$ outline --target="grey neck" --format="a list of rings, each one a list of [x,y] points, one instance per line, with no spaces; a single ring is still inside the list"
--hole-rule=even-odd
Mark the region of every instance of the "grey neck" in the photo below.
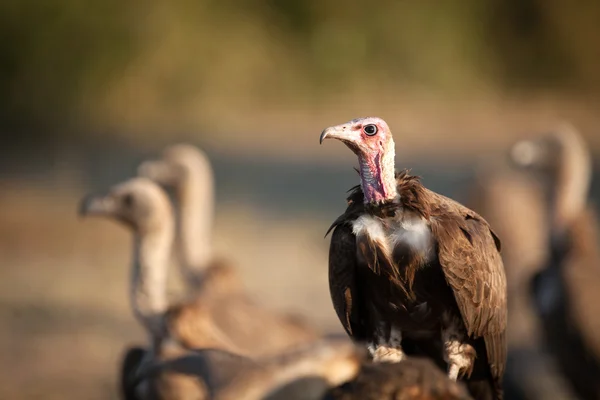
[[[559,232],[564,231],[577,216],[585,210],[591,179],[591,158],[586,145],[580,136],[571,131],[566,131],[559,136],[561,143],[562,153],[560,157],[558,166],[555,187],[553,211],[553,217],[552,221],[555,230]]]
[[[189,173],[185,183],[180,189],[178,194],[180,206],[179,219],[178,223],[179,227],[178,256],[182,273],[187,282],[193,283],[198,281],[212,259],[212,237],[214,210],[214,186],[212,173],[210,166]]]
[[[173,239],[173,226],[166,226],[162,229],[137,235],[134,239],[134,256],[131,274],[130,300],[135,315],[154,340],[161,337],[164,333],[163,316],[168,306],[166,295],[167,274],[170,251]]]

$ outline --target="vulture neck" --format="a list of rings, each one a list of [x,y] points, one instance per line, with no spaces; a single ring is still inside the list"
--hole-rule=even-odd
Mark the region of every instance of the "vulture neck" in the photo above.
[[[591,178],[591,162],[590,155],[585,144],[579,136],[574,134],[561,136],[562,153],[559,160],[556,181],[554,198],[552,223],[556,232],[564,232],[568,227],[586,207],[587,199]]]
[[[324,379],[330,386],[337,386],[349,381],[358,374],[361,364],[357,354],[348,354],[347,350],[334,347],[322,349],[317,345],[317,349],[302,349],[281,355],[275,359],[271,359],[261,368],[250,372],[224,391],[223,396],[219,396],[219,399],[226,400],[245,398],[259,399],[266,398],[271,394],[291,383],[304,378],[316,377]]]
[[[395,153],[394,142],[390,139],[387,150],[378,153],[373,157],[368,157],[362,154],[359,155],[360,172],[361,180],[361,187],[364,194],[364,202],[367,204],[376,204],[395,199],[398,196],[396,184],[394,164]]]
[[[135,315],[148,332],[153,342],[155,342],[162,337],[164,332],[163,321],[163,316],[167,308],[166,290],[169,255],[173,240],[173,222],[163,221],[167,223],[159,229],[136,234],[134,240],[134,255],[131,279],[130,298]]]
[[[180,187],[178,195],[180,206],[178,221],[179,230],[178,255],[180,267],[187,282],[197,284],[212,258],[212,236],[214,205],[214,197],[213,178],[209,167],[204,168],[189,169],[189,173],[184,184]]]

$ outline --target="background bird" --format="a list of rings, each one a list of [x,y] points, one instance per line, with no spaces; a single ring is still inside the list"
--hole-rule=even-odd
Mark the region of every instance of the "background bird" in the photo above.
[[[214,179],[211,163],[205,153],[195,146],[187,144],[176,144],[166,148],[159,159],[144,161],[138,168],[139,175],[148,177],[173,192],[177,207],[177,230],[175,252],[184,281],[192,288],[198,287],[201,283],[204,274],[214,263],[218,263],[213,254],[214,194]]]
[[[523,169],[532,173],[544,183],[550,207],[549,217],[550,227],[547,238],[547,255],[542,269],[532,279],[533,300],[542,322],[544,339],[575,392],[583,399],[594,399],[600,397],[600,386],[596,377],[600,375],[600,320],[595,305],[600,299],[597,288],[600,284],[600,260],[598,222],[595,209],[588,202],[589,188],[591,177],[591,158],[585,141],[573,126],[564,123],[550,134],[515,144],[511,152],[513,162]]]
[[[132,366],[134,371],[144,367],[144,363],[162,356],[164,341],[172,340],[184,349],[203,348],[222,348],[237,354],[262,355],[276,352],[309,339],[308,335],[302,337],[294,336],[299,331],[306,332],[295,325],[284,320],[281,324],[269,312],[258,309],[253,304],[236,297],[230,299],[226,296],[217,302],[209,295],[205,303],[202,293],[190,300],[169,304],[166,295],[166,281],[168,269],[168,262],[174,235],[174,223],[170,203],[166,194],[159,186],[146,178],[138,177],[117,185],[106,194],[88,196],[82,201],[81,214],[100,216],[121,222],[132,231],[134,245],[130,295],[134,313],[149,334],[149,350],[143,360],[139,358],[140,348],[133,348],[124,357],[123,365]],[[206,285],[221,279],[216,270],[213,278],[205,280]],[[123,371],[123,382],[126,376],[132,376],[132,371]],[[140,359],[142,363],[134,367],[131,360]]]
[[[503,151],[500,158],[491,160],[488,156],[477,165],[475,180],[467,192],[467,205],[485,218],[502,240],[502,257],[507,279],[508,307],[507,334],[508,355],[506,371],[504,380],[507,398],[516,399],[528,399],[569,398],[573,396],[561,375],[554,360],[548,353],[543,343],[542,330],[535,305],[530,294],[530,282],[533,277],[543,266],[548,255],[547,237],[550,225],[548,217],[549,203],[543,183],[538,179],[515,167],[510,161],[509,151]]]
[[[167,188],[173,190],[178,210],[177,219],[176,252],[182,274],[191,291],[191,297],[195,303],[201,303],[201,309],[206,310],[238,347],[248,354],[259,355],[277,351],[316,339],[318,331],[302,318],[296,315],[278,313],[260,305],[245,291],[237,270],[228,262],[226,257],[215,257],[213,249],[212,236],[214,213],[214,179],[210,162],[206,155],[197,147],[187,144],[177,144],[166,148],[159,159],[145,161],[138,168],[139,174],[144,175]],[[196,309],[188,307],[173,308],[169,313],[177,319],[195,320]],[[193,340],[187,338],[194,338],[189,324],[175,326],[187,347],[197,347]]]
[[[117,221],[125,225],[133,233],[133,244],[130,295],[131,304],[134,314],[145,329],[149,337],[148,346],[144,352],[139,346],[127,350],[122,361],[121,384],[124,394],[139,393],[140,389],[143,397],[147,395],[147,385],[138,390],[138,386],[131,383],[140,370],[165,356],[164,351],[165,341],[174,340],[179,347],[224,348],[238,352],[242,351],[220,330],[208,311],[199,301],[173,305],[169,305],[166,292],[168,265],[174,234],[174,224],[170,202],[165,192],[157,185],[146,178],[134,178],[116,185],[105,194],[85,196],[79,209],[82,215],[103,217]],[[181,314],[181,310],[194,310],[187,314]]]
[[[279,354],[252,360],[229,353],[223,350],[203,349],[157,362],[144,370],[140,377],[152,380],[153,394],[168,395],[168,399],[196,398],[222,400],[347,400],[355,399],[376,400],[394,400],[405,399],[420,400],[431,399],[466,400],[471,399],[464,385],[451,380],[432,362],[426,359],[410,358],[399,364],[380,363],[374,364],[367,360],[364,347],[359,347],[341,337],[320,340]],[[185,382],[187,386],[173,384]]]

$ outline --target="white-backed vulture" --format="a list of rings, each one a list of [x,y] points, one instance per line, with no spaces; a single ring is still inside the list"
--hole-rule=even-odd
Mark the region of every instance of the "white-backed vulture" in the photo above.
[[[212,240],[214,213],[214,178],[211,164],[206,154],[196,147],[188,144],[176,144],[168,147],[164,150],[160,159],[144,161],[138,168],[138,174],[149,178],[165,187],[172,189],[178,206],[176,252],[182,274],[187,284],[194,288],[200,285],[204,274],[215,263]]]
[[[274,399],[310,398],[318,399],[328,389],[339,385],[352,379],[357,374],[362,359],[360,350],[349,341],[345,339],[326,339],[303,345],[295,349],[290,349],[280,354],[251,359],[220,349],[199,349],[191,351],[183,351],[178,347],[163,346],[161,357],[157,357],[140,368],[125,386],[125,392],[134,394],[127,400],[146,398],[171,400],[188,399],[238,400],[265,399],[269,396]],[[134,389],[144,384],[145,397],[140,397]]]
[[[588,205],[588,195],[591,178],[591,159],[588,148],[580,134],[570,125],[564,124],[553,133],[531,140],[521,141],[514,146],[511,153],[513,161],[524,169],[534,172],[545,184],[549,195],[551,208],[547,258],[542,269],[532,280],[533,298],[542,322],[544,338],[549,349],[556,358],[561,370],[578,396],[584,399],[600,399],[600,315],[597,311],[597,305],[600,301],[600,239],[596,214],[593,208]]]
[[[174,305],[168,304],[166,287],[170,253],[172,248],[174,235],[174,222],[172,208],[167,195],[158,185],[146,178],[138,177],[116,185],[105,194],[85,196],[79,209],[81,214],[87,216],[98,216],[118,221],[128,227],[133,234],[133,264],[131,272],[130,298],[133,311],[138,320],[150,334],[151,343],[170,337],[190,348],[224,347],[232,351],[240,351],[218,328],[210,311],[199,301],[189,301]],[[193,313],[193,318],[180,315],[186,312]]]
[[[169,255],[173,244],[174,224],[171,206],[167,195],[157,184],[147,178],[137,177],[115,186],[107,194],[87,196],[81,203],[80,214],[100,216],[118,221],[126,225],[133,232],[133,266],[131,276],[131,300],[134,313],[149,334],[151,347],[156,354],[161,348],[162,342],[167,338],[188,349],[205,348],[217,348],[251,356],[260,356],[277,353],[283,350],[314,339],[317,335],[295,321],[275,314],[257,306],[242,295],[212,295],[230,281],[230,269],[216,266],[207,273],[203,289],[191,300],[168,306],[166,295],[166,285]]]
[[[457,202],[426,189],[417,177],[411,176],[405,171],[396,174],[394,164],[394,142],[388,126],[381,118],[367,117],[324,129],[319,140],[339,139],[358,156],[361,184],[350,191],[347,210],[334,223],[329,256],[330,290],[335,310],[346,331],[353,339],[365,342],[375,361],[402,361],[409,351],[427,355],[440,364],[447,364],[450,379],[464,379],[474,397],[481,399],[501,399],[506,353],[507,294],[505,274],[500,253],[500,241],[483,218]]]
[[[120,221],[133,232],[133,263],[131,271],[130,300],[134,314],[149,336],[149,345],[147,349],[136,347],[127,350],[122,362],[121,389],[126,399],[139,397],[144,398],[145,387],[135,390],[131,388],[130,382],[144,366],[164,356],[164,344],[166,340],[173,340],[185,346],[196,347],[225,348],[231,351],[240,351],[226,335],[221,332],[209,312],[200,304],[186,303],[169,306],[166,294],[166,285],[169,257],[173,243],[174,225],[170,202],[165,192],[148,178],[135,178],[112,187],[108,193],[100,195],[88,195],[81,201],[80,214],[86,216],[99,216]],[[177,313],[186,309],[194,309],[194,321],[178,317]],[[193,323],[193,329],[184,329]]]
[[[210,163],[205,154],[196,147],[186,144],[178,144],[166,148],[160,159],[145,161],[138,169],[139,173],[174,191],[176,201],[179,207],[178,220],[178,243],[176,249],[184,277],[188,283],[194,290],[194,295],[219,323],[224,332],[241,348],[258,355],[280,350],[317,338],[317,333],[304,319],[296,316],[279,314],[262,307],[247,295],[235,269],[222,258],[215,258],[212,249],[212,225],[214,210],[214,181]],[[194,308],[172,310],[179,318],[187,315],[193,321]],[[193,347],[194,343],[185,343]],[[185,337],[190,335],[179,335]]]
[[[553,362],[552,358],[544,348],[540,323],[535,306],[530,295],[530,280],[542,267],[547,255],[547,236],[549,228],[548,216],[548,202],[542,184],[523,172],[510,167],[507,156],[503,162],[489,162],[479,167],[474,184],[471,188],[467,205],[485,218],[502,240],[503,247],[502,256],[506,272],[508,295],[508,313],[507,332],[508,358],[505,379],[506,394],[508,398],[532,400],[554,398],[570,398],[569,390]]]

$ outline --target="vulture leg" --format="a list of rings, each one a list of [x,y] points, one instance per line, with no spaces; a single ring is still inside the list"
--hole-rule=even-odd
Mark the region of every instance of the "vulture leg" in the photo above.
[[[369,343],[368,348],[374,362],[383,362],[396,363],[401,361],[406,358],[406,356],[402,349],[401,344],[402,336],[401,331],[393,327],[389,327],[387,330],[381,327],[374,338],[373,342]]]
[[[471,345],[467,343],[467,336],[466,331],[462,322],[458,317],[445,314],[443,319],[442,334],[442,338],[444,346],[444,359],[448,364],[449,369],[448,374],[449,378],[455,381],[464,376],[470,376],[473,368],[476,355],[475,349]]]

